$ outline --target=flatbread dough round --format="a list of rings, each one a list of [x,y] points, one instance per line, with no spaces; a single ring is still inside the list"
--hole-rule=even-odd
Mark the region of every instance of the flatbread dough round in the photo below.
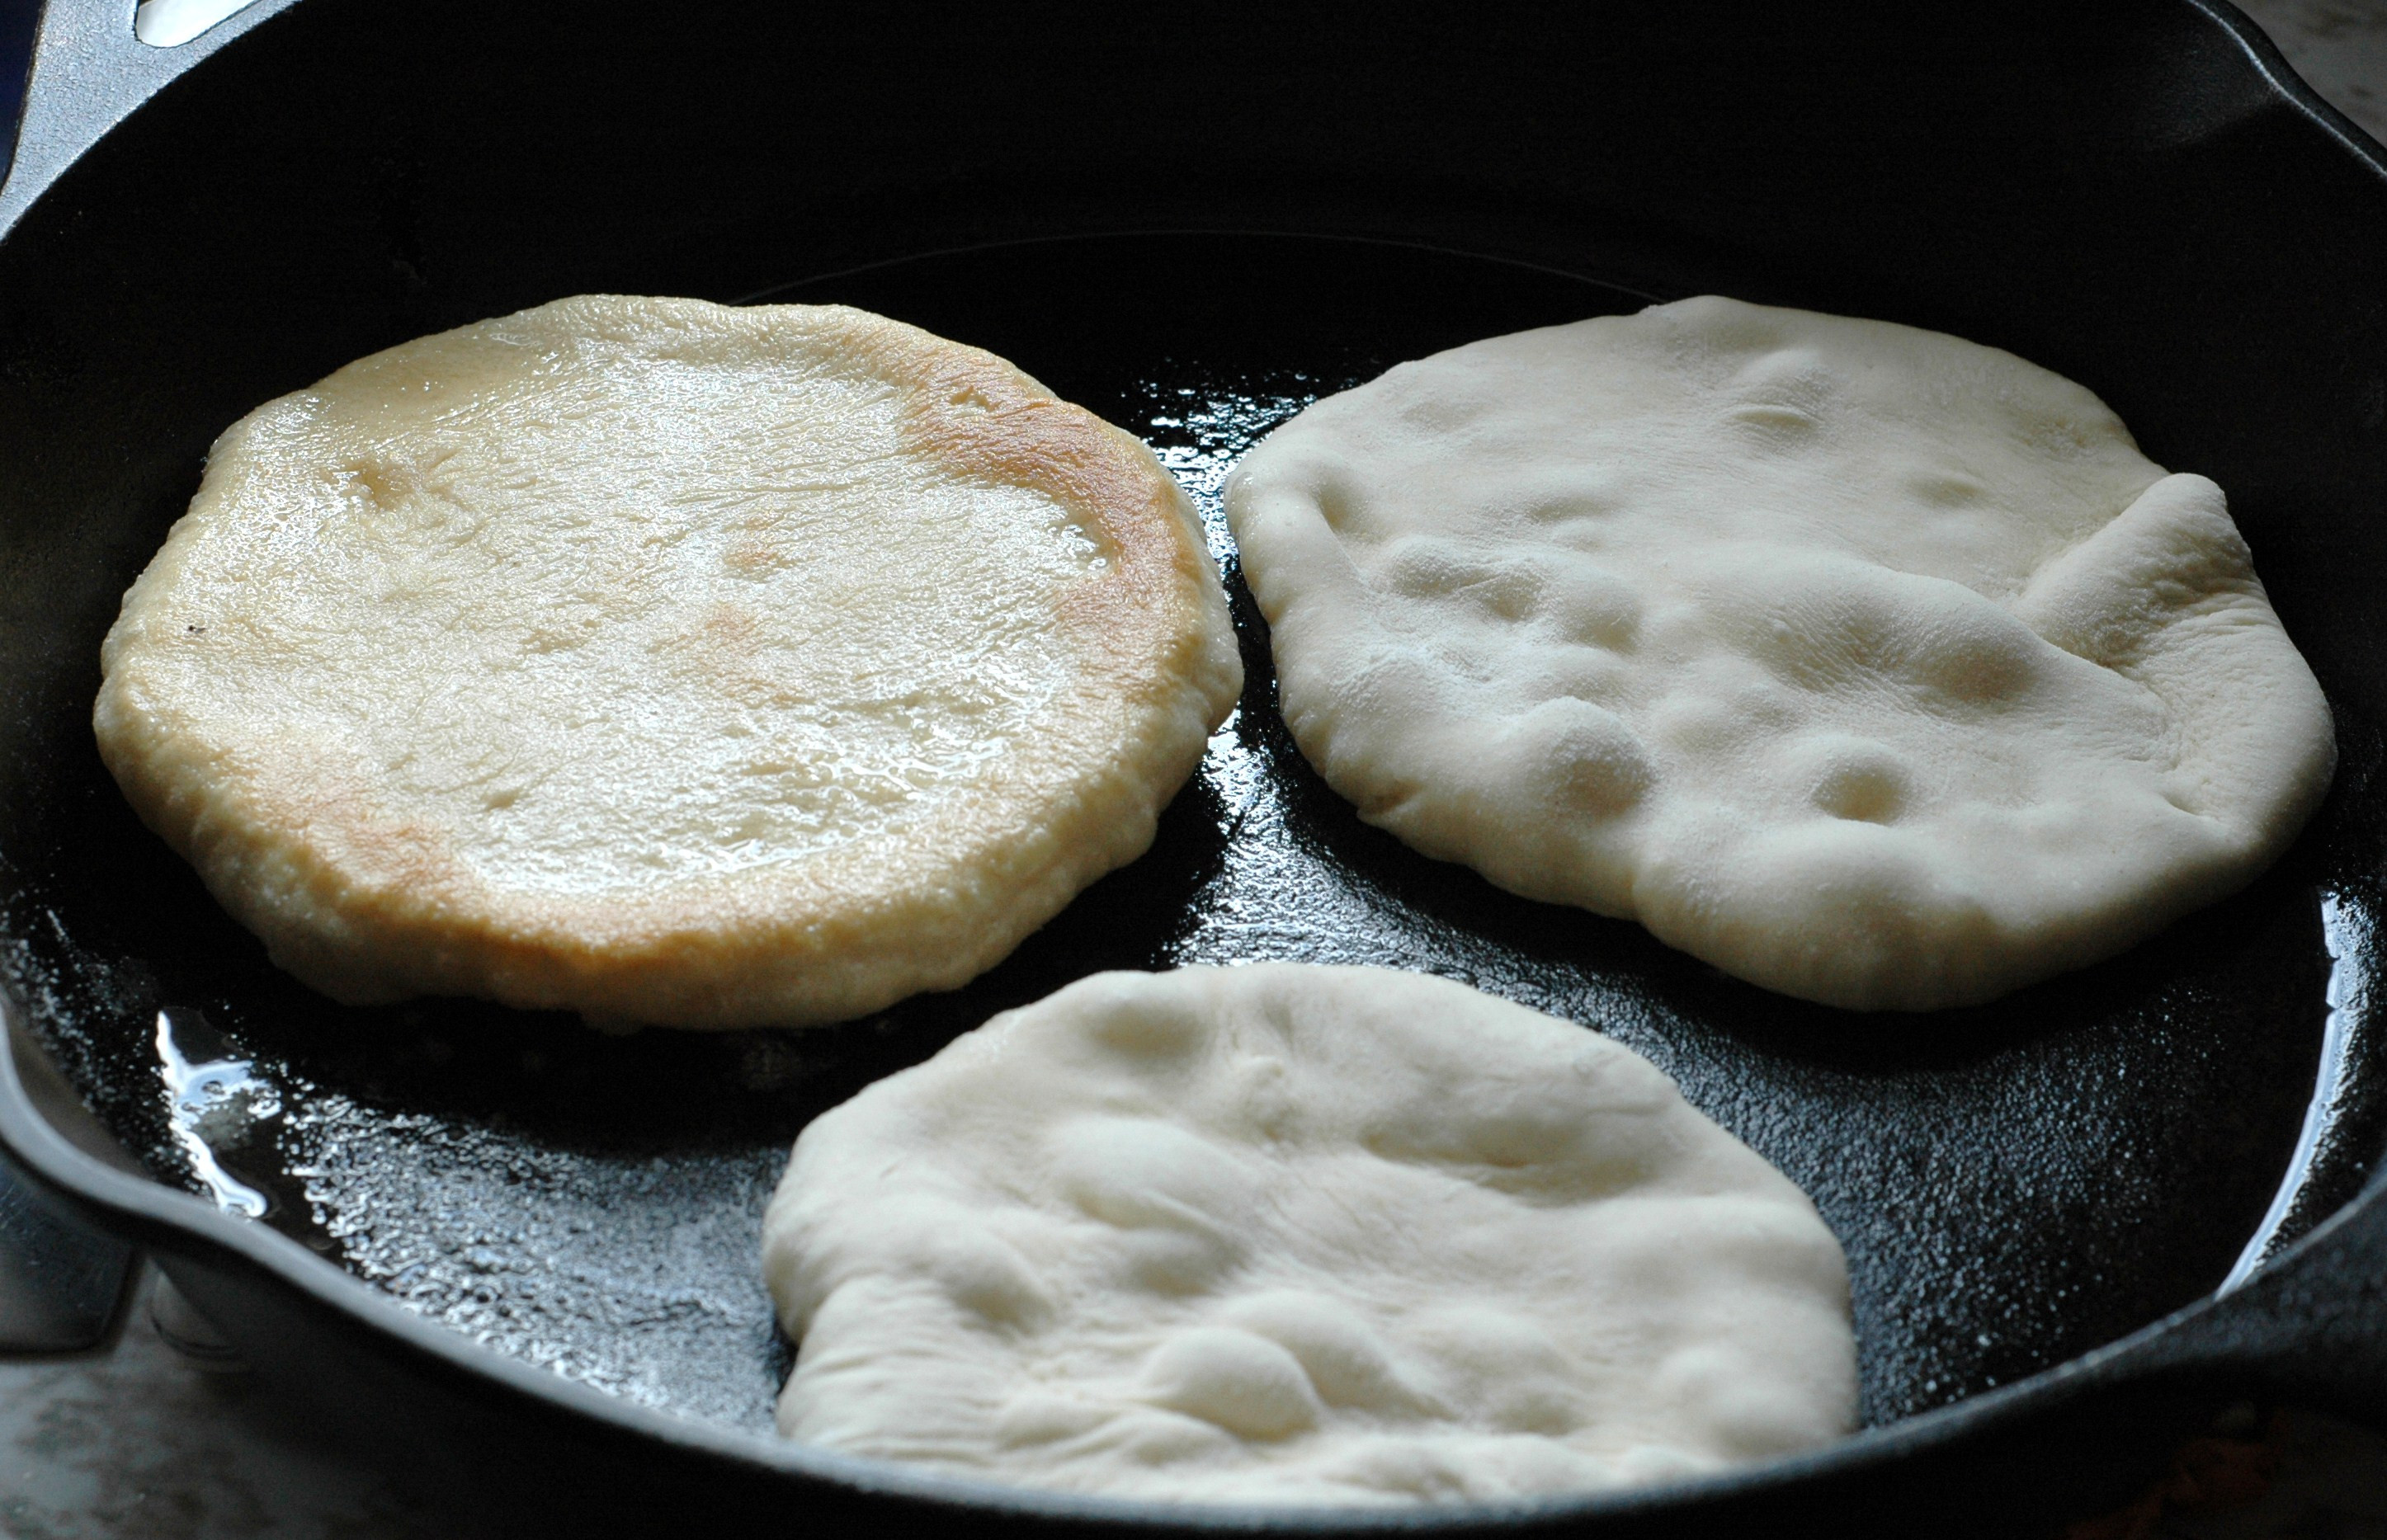
[[[1241,686],[1220,587],[1187,499],[1147,448],[987,353],[852,309],[601,297],[571,298],[390,348],[250,413],[218,440],[195,502],[130,592],[105,645],[95,721],[102,754],[135,807],[291,973],[351,1004],[436,991],[687,1028],[821,1022],[863,1014],[918,990],[955,987],[999,960],[1094,877],[1139,855]]]
[[[788,1436],[954,1474],[1081,1492],[1205,1501],[1351,1503],[1498,1498],[1678,1477],[1822,1444],[1852,1425],[1856,1369],[1839,1245],[1796,1186],[1689,1105],[1648,1062],[1598,1035],[1440,978],[1379,969],[1274,965],[1096,976],[964,1036],[930,1061],[879,1082],[807,1127],[764,1220],[764,1274],[800,1356],[778,1408]]]
[[[1663,940],[1765,987],[1845,1007],[1923,1009],[1975,1003],[2113,953],[2243,884],[2280,852],[2319,802],[2335,763],[2329,706],[2272,610],[2215,484],[2153,465],[2090,391],[2008,354],[1930,332],[1707,297],[1480,342],[1421,360],[1309,408],[1250,453],[1225,493],[1246,578],[1271,627],[1284,716],[1309,762],[1373,824],[1520,894],[1637,919]]]

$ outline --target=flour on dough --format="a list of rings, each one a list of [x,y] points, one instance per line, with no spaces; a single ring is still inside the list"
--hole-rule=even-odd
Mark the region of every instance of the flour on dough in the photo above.
[[[1307,757],[1366,817],[1428,855],[1466,863],[1510,891],[1638,920],[1662,940],[1759,985],[1842,1006],[1923,1009],[1975,1003],[2116,952],[2245,883],[2284,848],[2319,802],[2335,764],[2330,713],[2314,676],[2281,628],[2215,483],[2153,464],[2089,390],[2003,352],[1904,326],[1702,298],[1483,341],[1407,365],[1306,410],[1250,453],[1225,494],[1246,578],[1271,627],[1284,716]]]
[[[1096,877],[1139,855],[1240,688],[1240,666],[1220,588],[1187,499],[1147,448],[990,354],[851,309],[589,296],[464,327],[376,354],[248,414],[216,443],[196,500],[131,590],[105,646],[95,724],[102,754],[134,806],[289,971],[344,1002],[437,992],[686,1027],[801,1024],[858,1016],[917,990],[955,987],[996,962]]]
[[[1271,965],[1092,977],[962,1037],[931,1060],[876,1084],[807,1127],[765,1218],[764,1275],[800,1356],[778,1407],[781,1432],[799,1440],[956,1475],[1087,1493],[1214,1502],[1376,1504],[1504,1498],[1681,1477],[1820,1445],[1852,1426],[1856,1368],[1840,1247],[1796,1186],[1690,1106],[1648,1061],[1594,1033],[1443,979],[1378,969]]]

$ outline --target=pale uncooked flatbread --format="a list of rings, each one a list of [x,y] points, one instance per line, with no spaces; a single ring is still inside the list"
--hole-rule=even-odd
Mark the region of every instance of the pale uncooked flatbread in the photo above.
[[[289,971],[344,1002],[440,991],[689,1028],[830,1021],[966,980],[1002,958],[1092,878],[1137,856],[1238,691],[1241,672],[1219,584],[1187,500],[1147,448],[990,355],[850,309],[580,297],[397,347],[256,410],[218,440],[195,502],[130,592],[107,644],[95,720],[102,752],[132,802]]]
[[[2114,953],[2246,882],[2285,846],[2319,802],[2335,763],[2330,709],[2267,600],[2217,486],[2196,474],[2166,474],[2090,391],[2006,353],[1919,329],[1704,298],[1480,342],[1417,362],[1307,409],[1252,452],[1225,493],[1245,574],[1272,630],[1284,715],[1309,762],[1372,823],[1518,893],[1638,919],[1661,939],[1757,984],[1845,1007],[1920,1009],[1974,1003]]]
[[[1796,1186],[1690,1106],[1647,1061],[1596,1034],[1446,980],[1378,969],[1276,965],[1095,976],[963,1037],[930,1061],[879,1082],[807,1127],[765,1218],[764,1274],[800,1356],[778,1408],[788,1436],[954,1474],[1089,1493],[1222,1502],[1370,1503],[1494,1498],[1642,1483],[1810,1447],[1851,1426],[1856,1374],[1844,1262],[1838,1243]]]

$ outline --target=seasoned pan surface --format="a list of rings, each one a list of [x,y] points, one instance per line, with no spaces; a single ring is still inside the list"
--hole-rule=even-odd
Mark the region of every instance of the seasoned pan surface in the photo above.
[[[2371,727],[2339,701],[2345,766],[2327,811],[2282,863],[2250,890],[2116,960],[1972,1011],[1862,1016],[1769,995],[1666,950],[1634,926],[1515,899],[1365,827],[1305,765],[1276,716],[1265,630],[1238,578],[1217,502],[1224,473],[1254,438],[1304,403],[1408,358],[1490,334],[1635,308],[1686,288],[1639,269],[1610,281],[1396,245],[1185,234],[1032,243],[917,258],[743,297],[861,304],[1006,355],[1062,394],[1148,437],[1197,497],[1228,574],[1251,684],[1145,858],[1102,882],[985,978],[844,1027],[802,1032],[602,1037],[573,1020],[442,1000],[376,1011],[342,1009],[284,978],[126,808],[80,734],[35,824],[15,843],[9,963],[38,1034],[106,1120],[160,1175],[276,1226],[418,1310],[508,1353],[662,1408],[761,1430],[789,1360],[758,1280],[759,1218],[789,1144],[809,1117],[987,1017],[1094,969],[1274,958],[1377,964],[1444,973],[1616,1037],[1659,1063],[1698,1105],[1800,1182],[1845,1244],[1852,1268],[1866,1420],[1888,1421],[2055,1365],[2214,1290],[2245,1254],[2334,1206],[2352,1168],[2305,1159],[2294,1205],[2278,1205],[2328,1062],[2330,992],[2368,987],[2369,897],[2340,874],[2368,865]],[[2161,455],[2164,423],[2133,423]]]

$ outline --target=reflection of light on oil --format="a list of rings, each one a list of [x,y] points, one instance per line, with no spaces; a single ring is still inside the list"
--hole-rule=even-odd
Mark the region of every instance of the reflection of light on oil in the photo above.
[[[1198,390],[1191,386],[1168,387],[1156,381],[1143,388],[1158,410],[1148,415],[1145,435],[1162,461],[1194,499],[1213,560],[1224,564],[1235,551],[1221,507],[1224,482],[1245,452],[1273,428],[1318,399],[1306,376],[1295,376],[1291,382],[1300,387],[1299,392],[1240,390],[1223,385]]]
[[[276,1116],[282,1111],[278,1093],[271,1084],[256,1077],[246,1060],[228,1058],[192,1063],[177,1041],[173,1010],[158,1012],[154,1041],[169,1099],[168,1117],[174,1139],[221,1209],[253,1218],[264,1216],[270,1205],[267,1198],[223,1169],[205,1134],[208,1128],[234,1119],[242,1124]]]
[[[2216,1294],[2228,1294],[2241,1285],[2282,1244],[2281,1232],[2298,1201],[2323,1143],[2329,1139],[2351,1087],[2348,1045],[2351,1023],[2368,1009],[2365,980],[2370,977],[2376,937],[2372,916],[2336,892],[2323,892],[2320,903],[2324,942],[2332,961],[2326,994],[2328,1009],[2315,1088],[2292,1159],[2267,1212]]]

